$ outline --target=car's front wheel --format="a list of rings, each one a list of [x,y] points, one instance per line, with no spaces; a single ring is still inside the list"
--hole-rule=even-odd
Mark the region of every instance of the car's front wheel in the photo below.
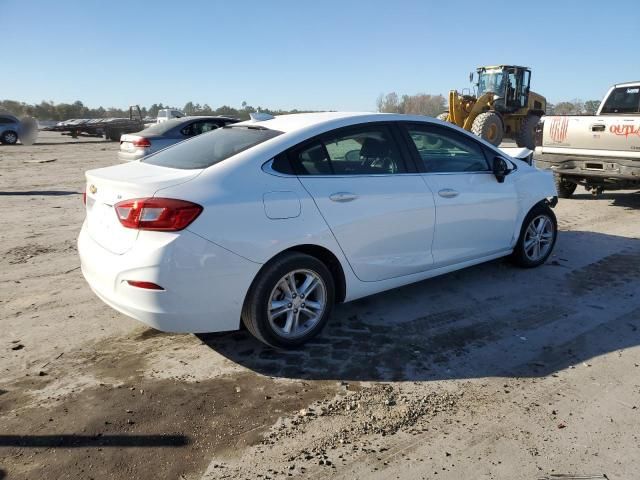
[[[326,266],[314,257],[296,252],[288,252],[275,259],[262,270],[254,281],[243,306],[242,319],[248,330],[259,340],[269,345],[284,348],[293,348],[299,346],[318,334],[326,323],[331,313],[335,297],[335,287],[332,275]]]
[[[550,255],[554,247],[557,236],[557,221],[555,215],[547,203],[539,203],[526,216],[522,226],[520,235],[512,256],[513,260],[519,265],[526,268],[536,267],[544,263]]]
[[[18,140],[18,136],[16,132],[10,131],[5,131],[0,138],[1,143],[11,145],[16,144]]]

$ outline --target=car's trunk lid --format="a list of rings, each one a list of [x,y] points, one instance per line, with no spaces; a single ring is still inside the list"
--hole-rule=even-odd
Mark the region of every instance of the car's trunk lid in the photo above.
[[[125,134],[120,137],[120,151],[127,152],[134,152],[137,148],[133,143],[143,137],[139,136],[141,135]]]
[[[122,227],[113,206],[117,203],[128,199],[153,197],[158,190],[188,181],[198,176],[202,170],[186,170],[161,167],[140,162],[134,162],[127,164],[87,171],[85,175],[87,180],[86,191],[86,219],[88,232],[92,239],[109,251],[116,254],[123,254],[133,246],[138,236],[138,230]]]

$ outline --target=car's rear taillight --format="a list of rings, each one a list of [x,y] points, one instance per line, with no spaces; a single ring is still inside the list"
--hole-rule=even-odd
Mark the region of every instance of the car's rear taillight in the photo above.
[[[140,147],[144,148],[151,147],[151,143],[147,138],[141,137],[136,139],[131,143],[136,147]]]
[[[178,231],[184,229],[196,219],[203,209],[200,205],[186,201],[168,198],[137,198],[120,202],[115,205],[115,210],[119,220],[124,227],[134,229],[164,231]]]
[[[127,283],[131,286],[138,288],[150,290],[160,290],[158,291],[164,290],[164,288],[152,282],[143,281],[127,280]]]
[[[83,200],[83,204],[86,205],[87,199],[87,197],[86,186],[85,189],[84,189],[82,198]]]

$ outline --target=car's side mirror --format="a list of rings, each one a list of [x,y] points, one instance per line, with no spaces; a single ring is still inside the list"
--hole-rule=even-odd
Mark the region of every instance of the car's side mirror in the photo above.
[[[508,166],[506,160],[498,156],[494,158],[492,167],[493,173],[499,183],[503,183],[505,178],[511,171]]]

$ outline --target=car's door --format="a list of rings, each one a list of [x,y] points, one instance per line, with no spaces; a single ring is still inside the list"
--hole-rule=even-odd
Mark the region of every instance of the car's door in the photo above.
[[[302,184],[312,197],[338,242],[357,277],[364,281],[377,281],[419,272],[429,269],[433,262],[431,251],[434,222],[434,198],[417,171],[411,172],[406,163],[407,149],[397,142],[398,134],[392,125],[378,124],[366,125],[335,130],[292,150],[288,156]]]
[[[436,206],[436,224],[432,250],[435,266],[453,264],[497,253],[509,249],[512,242],[518,210],[517,193],[512,177],[506,176],[504,183],[499,183],[489,166],[488,149],[470,135],[444,126],[417,123],[405,125],[408,140],[416,160],[423,169],[423,179],[433,192]]]

